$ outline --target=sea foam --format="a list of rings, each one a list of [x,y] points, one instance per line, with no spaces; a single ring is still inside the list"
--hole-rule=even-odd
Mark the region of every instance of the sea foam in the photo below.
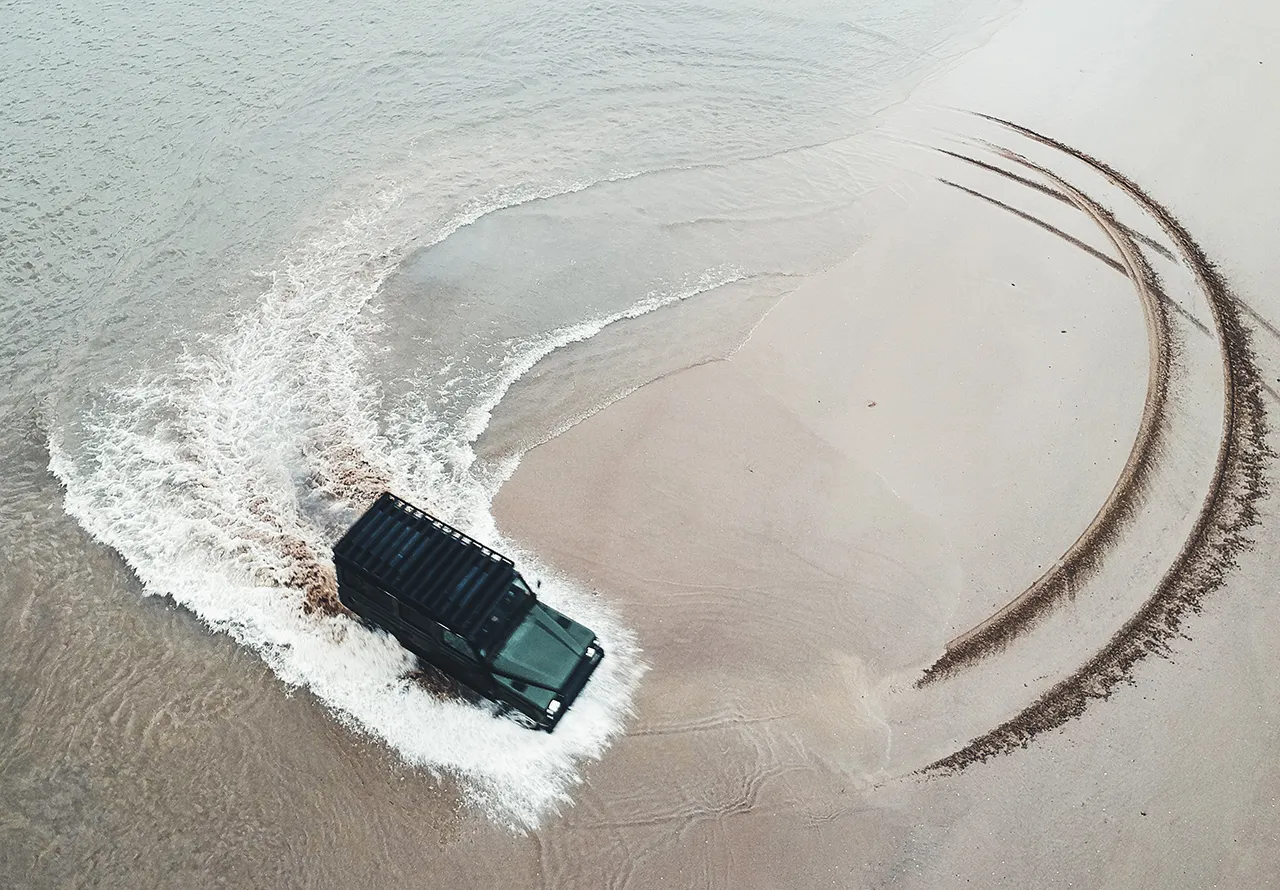
[[[508,388],[547,354],[621,322],[743,277],[733,270],[715,270],[639,300],[629,308],[511,343],[461,422],[446,428],[416,394],[381,417],[377,390],[366,374],[362,344],[372,335],[360,319],[407,248],[439,241],[491,211],[587,187],[572,183],[553,187],[502,191],[470,203],[444,225],[427,234],[390,230],[399,195],[390,191],[339,218],[283,257],[257,307],[227,337],[181,356],[174,365],[104,397],[91,416],[81,418],[76,447],[69,447],[60,429],[49,432],[50,469],[65,487],[65,508],[92,536],[121,553],[149,594],[169,596],[205,623],[258,653],[284,683],[309,689],[345,725],[379,739],[412,765],[455,777],[471,802],[500,822],[526,830],[568,802],[584,761],[600,757],[623,730],[644,668],[636,640],[606,603],[500,537],[489,506],[518,457],[486,469],[477,468],[473,447]],[[393,639],[341,616],[308,613],[300,577],[309,570],[332,574],[330,545],[346,523],[384,487],[424,504],[491,543],[512,552],[523,571],[542,580],[542,596],[594,628],[609,654],[555,734],[532,733],[480,706],[438,698],[405,678],[415,662]]]

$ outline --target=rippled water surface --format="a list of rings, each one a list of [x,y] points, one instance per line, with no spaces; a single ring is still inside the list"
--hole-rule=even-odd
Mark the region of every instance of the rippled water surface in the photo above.
[[[642,646],[600,592],[554,574],[532,553],[518,554],[547,597],[598,629],[611,657],[555,735],[532,735],[471,705],[437,700],[402,678],[413,667],[402,649],[344,620],[304,614],[305,577],[332,570],[327,548],[370,496],[388,485],[499,545],[488,504],[522,452],[608,400],[656,375],[733,347],[754,320],[802,277],[849,253],[882,159],[854,138],[927,74],[979,40],[1014,6],[1012,0],[815,2],[385,4],[6,3],[0,9],[0,439],[7,471],[0,480],[0,634],[0,885],[208,883],[348,885],[482,824],[538,830],[572,802],[582,767],[624,734],[645,669]],[[379,852],[320,865],[337,848]],[[414,789],[399,797],[374,790],[392,782]]]

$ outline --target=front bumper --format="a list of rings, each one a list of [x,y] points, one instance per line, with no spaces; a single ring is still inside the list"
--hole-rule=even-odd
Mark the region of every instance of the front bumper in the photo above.
[[[553,731],[556,725],[576,699],[603,658],[604,651],[598,640],[594,640],[587,648],[583,658],[571,674],[564,687],[554,699],[546,714],[539,721],[538,728],[548,732]]]

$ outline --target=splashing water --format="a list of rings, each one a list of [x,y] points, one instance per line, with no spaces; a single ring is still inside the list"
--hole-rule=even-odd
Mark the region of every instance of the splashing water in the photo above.
[[[50,431],[50,469],[66,488],[65,509],[96,538],[120,552],[150,594],[169,595],[208,625],[256,651],[284,683],[309,688],[345,725],[380,739],[411,764],[457,777],[465,795],[497,820],[527,829],[568,801],[583,760],[599,758],[621,732],[644,668],[633,636],[601,601],[500,539],[490,509],[492,497],[514,468],[518,455],[498,467],[478,468],[474,446],[509,387],[546,355],[615,324],[745,277],[735,270],[715,270],[614,313],[559,328],[542,337],[512,340],[459,423],[445,425],[418,393],[379,420],[379,391],[363,372],[362,339],[372,330],[362,317],[413,237],[394,238],[388,221],[401,198],[387,191],[286,255],[254,313],[206,351],[186,353],[171,368],[117,391],[81,422],[81,446],[70,449],[59,429]],[[396,490],[514,555],[522,569],[543,579],[543,596],[594,628],[609,654],[554,735],[530,732],[482,707],[437,696],[406,678],[416,662],[394,639],[356,623],[337,606],[330,544],[365,505],[384,489]],[[470,205],[428,239],[431,244],[496,209],[585,186],[505,191]]]

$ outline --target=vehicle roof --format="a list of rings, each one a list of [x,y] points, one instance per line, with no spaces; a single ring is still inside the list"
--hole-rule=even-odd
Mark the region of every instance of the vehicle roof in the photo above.
[[[383,493],[334,546],[335,563],[344,568],[354,568],[373,578],[379,587],[398,598],[416,605],[427,616],[466,638],[473,640],[516,575],[512,561],[440,520],[390,493]]]

